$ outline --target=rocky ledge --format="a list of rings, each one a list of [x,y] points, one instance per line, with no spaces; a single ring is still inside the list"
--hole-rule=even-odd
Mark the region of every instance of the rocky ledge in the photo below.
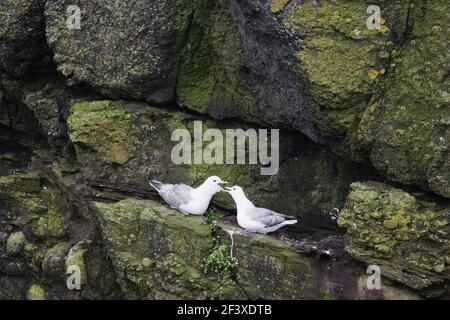
[[[357,266],[344,256],[339,239],[324,239],[316,243],[306,239],[296,242],[277,239],[271,236],[251,234],[228,222],[220,222],[213,227],[202,217],[188,217],[153,201],[128,199],[112,204],[94,203],[100,223],[102,233],[122,290],[126,291],[128,296],[136,298],[192,298],[197,299],[226,298],[253,299],[352,299],[383,298],[417,298],[416,294],[406,288],[400,289],[393,287],[388,280],[383,281],[382,290],[367,290],[365,270]],[[205,273],[205,268],[212,256],[217,259],[215,267],[217,272]],[[224,281],[227,263],[232,258],[237,264],[229,270],[231,282]],[[216,253],[222,250],[227,252]]]

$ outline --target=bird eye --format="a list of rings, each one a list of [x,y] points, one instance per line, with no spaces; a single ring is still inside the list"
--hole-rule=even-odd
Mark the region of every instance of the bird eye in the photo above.
[[[214,178],[213,182],[217,182],[216,178],[215,180]]]

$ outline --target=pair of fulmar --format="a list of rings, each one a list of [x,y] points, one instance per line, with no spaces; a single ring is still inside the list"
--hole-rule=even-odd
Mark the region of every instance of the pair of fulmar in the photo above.
[[[286,225],[294,224],[298,221],[293,217],[275,212],[269,209],[256,207],[246,196],[243,190],[240,186],[227,187],[225,191],[220,185],[227,183],[216,176],[210,176],[203,184],[196,188],[193,188],[185,184],[165,184],[151,179],[150,184],[169,205],[170,207],[178,210],[187,215],[203,215],[206,211],[209,205],[211,198],[217,193],[223,191],[229,193],[233,198],[236,204],[237,212],[237,220],[239,225],[246,230],[252,232],[256,232],[265,234],[273,232]]]

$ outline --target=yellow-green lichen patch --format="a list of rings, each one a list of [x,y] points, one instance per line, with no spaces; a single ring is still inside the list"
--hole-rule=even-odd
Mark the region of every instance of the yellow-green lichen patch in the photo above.
[[[33,284],[28,290],[26,294],[26,299],[29,300],[46,300],[46,295],[45,290],[41,285]]]
[[[25,245],[26,241],[26,237],[22,231],[17,232],[13,233],[8,237],[6,244],[6,252],[11,255],[18,254],[22,250]]]
[[[281,11],[282,11],[285,6],[290,0],[272,0],[270,6],[270,7],[272,13],[277,13]]]
[[[307,48],[299,53],[299,57],[312,85],[312,93],[314,98],[317,102],[330,108],[346,108],[356,103],[373,90],[366,76],[368,72],[376,63],[375,55],[370,46],[351,41],[347,41],[330,37],[312,37],[307,39]]]

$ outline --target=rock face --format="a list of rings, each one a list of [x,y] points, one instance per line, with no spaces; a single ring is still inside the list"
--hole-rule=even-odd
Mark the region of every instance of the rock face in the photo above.
[[[67,77],[76,82],[86,82],[103,93],[113,98],[124,97],[149,100],[156,102],[167,102],[174,99],[179,50],[183,45],[189,29],[190,20],[197,1],[146,1],[120,2],[107,0],[94,3],[88,0],[70,1],[57,1],[46,1],[47,38],[55,54],[54,58],[58,65],[58,70]],[[71,5],[77,5],[81,11],[81,29],[71,29],[67,28],[67,8]]]
[[[445,197],[450,198],[450,165],[449,161],[450,135],[450,118],[448,74],[450,60],[447,49],[442,44],[449,41],[449,33],[442,30],[449,30],[450,24],[447,1],[437,1],[432,4],[418,3],[410,13],[410,36],[404,40],[403,46],[392,53],[392,74],[383,87],[381,98],[376,99],[365,111],[358,130],[358,135],[370,148],[370,158],[375,167],[391,180],[423,187]]]
[[[209,164],[187,165],[175,165],[171,159],[172,149],[179,141],[170,142],[172,129],[188,128],[194,138],[193,123],[196,119],[191,115],[179,112],[162,110],[143,104],[106,101],[95,101],[75,104],[72,108],[68,120],[69,136],[75,146],[78,160],[81,165],[82,179],[93,185],[104,185],[119,190],[145,193],[152,190],[148,183],[149,179],[171,182],[182,181],[189,184],[199,185],[209,176],[214,174],[233,184],[241,185],[257,204],[292,214],[300,214],[307,220],[312,220],[317,224],[334,224],[327,214],[342,205],[347,193],[348,184],[358,178],[366,179],[374,174],[367,168],[360,166],[355,176],[353,166],[313,145],[303,136],[286,132],[281,132],[280,143],[280,170],[275,176],[260,176],[260,165],[250,165],[247,158],[246,165]],[[225,128],[239,128],[244,123],[230,122],[226,123],[208,120],[203,122],[203,130],[210,128],[219,128],[225,137]],[[215,197],[218,204],[228,208],[234,208],[234,203],[229,195],[221,194]],[[192,139],[192,151],[195,143]]]
[[[421,200],[399,189],[387,186],[380,183],[352,183],[352,189],[345,206],[338,220],[339,225],[347,228],[346,241],[346,249],[352,256],[369,264],[379,265],[383,275],[401,282],[413,288],[422,290],[433,286],[442,290],[447,290],[450,277],[449,261],[450,257],[450,239],[449,235],[450,219],[450,204],[443,206]]]
[[[214,240],[212,230],[205,221],[199,217],[186,217],[176,211],[151,201],[139,201],[128,199],[112,204],[96,203],[95,207],[99,218],[102,231],[122,289],[132,298],[191,298],[198,299],[213,298],[290,299],[327,299],[387,297],[392,293],[390,285],[386,284],[385,289],[372,294],[364,290],[358,279],[365,277],[356,271],[352,273],[347,265],[347,272],[341,262],[331,262],[329,267],[337,273],[342,272],[334,279],[324,279],[314,255],[308,255],[298,250],[291,244],[266,236],[251,235],[231,225],[221,223],[216,231],[228,242],[228,232],[234,232],[233,251],[239,263],[235,270],[236,282],[232,284],[223,284],[216,274],[205,274],[202,265],[213,249]],[[414,298],[415,296],[405,289],[397,298]]]
[[[249,121],[301,130],[315,140],[329,143],[337,150],[344,147],[337,144],[337,137],[343,138],[357,123],[359,112],[364,109],[372,94],[376,92],[377,77],[370,74],[388,68],[389,54],[406,26],[407,0],[393,6],[390,1],[382,1],[385,23],[380,31],[367,29],[367,2],[312,1],[253,1],[249,2],[217,1],[205,8],[200,7],[194,17],[191,35],[185,50],[187,68],[181,68],[178,86],[180,103],[196,110],[209,113],[220,118],[231,116],[245,118]],[[186,92],[185,87],[197,89]],[[210,15],[211,9],[216,14]]]
[[[45,59],[46,54],[49,52],[45,37],[44,8],[45,0],[5,0],[0,3],[0,71],[7,72],[19,76],[25,74],[29,66],[33,64],[39,63],[39,60]]]
[[[67,78],[88,83],[110,97],[142,99],[152,102],[176,102],[191,109],[218,118],[239,118],[266,126],[299,130],[317,142],[328,145],[335,152],[353,160],[370,162],[389,179],[425,188],[445,197],[450,195],[449,179],[448,90],[445,79],[449,61],[444,44],[448,41],[449,18],[444,0],[432,4],[407,1],[376,1],[382,11],[380,29],[368,29],[368,1],[262,1],[240,2],[220,0],[200,1],[160,1],[154,4],[139,2],[119,5],[108,0],[94,5],[99,9],[94,11],[89,1],[75,2],[81,8],[83,27],[79,30],[69,30],[65,24],[67,1],[48,1],[46,6],[47,34],[60,70]]]

